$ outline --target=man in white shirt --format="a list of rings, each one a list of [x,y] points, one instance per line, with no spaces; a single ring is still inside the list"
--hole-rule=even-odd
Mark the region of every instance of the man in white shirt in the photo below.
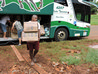
[[[36,62],[36,58],[35,57],[39,50],[39,46],[40,36],[40,23],[38,21],[38,35],[39,41],[31,42],[27,42],[27,49],[29,50],[29,54],[31,59],[31,65],[34,65],[34,62]],[[32,18],[32,20],[28,22],[37,22],[38,18],[38,16],[37,15],[33,15]],[[33,50],[35,49],[35,51]],[[34,51],[34,54],[33,52]]]
[[[7,37],[6,36],[7,28],[6,30],[7,24],[6,26],[7,21],[10,22],[10,20],[9,16],[5,16],[3,17],[2,17],[0,21],[0,25],[2,29],[2,30],[4,33],[3,37],[6,39]]]

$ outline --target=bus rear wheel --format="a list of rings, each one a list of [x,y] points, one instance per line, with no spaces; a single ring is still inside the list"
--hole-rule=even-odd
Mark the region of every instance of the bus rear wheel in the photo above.
[[[63,41],[67,39],[68,37],[68,31],[64,28],[60,28],[56,30],[58,31],[55,32],[55,40],[58,41]]]

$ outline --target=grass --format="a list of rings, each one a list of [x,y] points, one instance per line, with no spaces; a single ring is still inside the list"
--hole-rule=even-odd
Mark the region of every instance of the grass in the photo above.
[[[91,40],[85,39],[82,39],[78,40],[72,40],[68,41],[70,40],[58,42],[41,42],[40,44],[40,48],[39,55],[47,58],[51,58],[51,61],[60,62],[60,63],[65,62],[69,64],[67,65],[78,65],[86,63],[94,64],[98,65],[98,49],[95,49],[97,50],[87,47],[90,45],[95,44],[93,43],[98,43],[98,40]],[[21,46],[16,46],[19,50],[23,49],[21,50],[27,49],[25,44]],[[69,51],[74,51],[72,50],[80,51],[80,53],[72,53]]]
[[[98,25],[98,15],[91,15],[91,25]]]
[[[70,55],[71,56],[66,56],[60,57],[60,60],[68,63],[68,65],[76,65],[80,64],[81,59],[80,61],[80,59],[76,59],[75,57]]]
[[[98,65],[98,50],[96,49],[97,50],[88,47],[88,45],[95,43],[98,43],[98,40],[91,40],[84,39],[80,40],[70,41],[54,42],[44,42],[40,44],[40,51],[41,49],[40,53],[44,52],[44,57],[45,55],[51,58],[52,60],[52,61],[67,62],[68,64],[69,65],[73,65],[71,64],[77,65],[85,63],[90,63]],[[78,50],[82,52],[80,54],[76,53],[74,53],[66,54],[70,51],[67,50]]]
[[[93,50],[91,49],[89,49],[89,52],[87,54],[86,59],[85,57],[86,62],[90,62],[98,65],[98,51],[96,50],[91,51]]]

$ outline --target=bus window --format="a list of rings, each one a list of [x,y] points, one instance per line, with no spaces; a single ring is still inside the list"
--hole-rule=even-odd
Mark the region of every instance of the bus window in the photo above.
[[[90,23],[90,7],[82,4],[73,3],[74,8],[77,20]]]
[[[67,1],[68,0],[55,0],[55,2],[56,2],[63,5],[68,6]]]
[[[76,16],[78,20],[81,20],[81,14],[79,13],[77,13]]]

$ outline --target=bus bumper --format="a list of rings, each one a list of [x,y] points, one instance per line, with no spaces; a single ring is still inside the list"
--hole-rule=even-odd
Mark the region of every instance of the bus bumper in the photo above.
[[[70,29],[70,36],[68,37],[84,37],[89,36],[90,32],[90,28],[84,28],[83,30],[79,29],[81,30],[77,29]]]

